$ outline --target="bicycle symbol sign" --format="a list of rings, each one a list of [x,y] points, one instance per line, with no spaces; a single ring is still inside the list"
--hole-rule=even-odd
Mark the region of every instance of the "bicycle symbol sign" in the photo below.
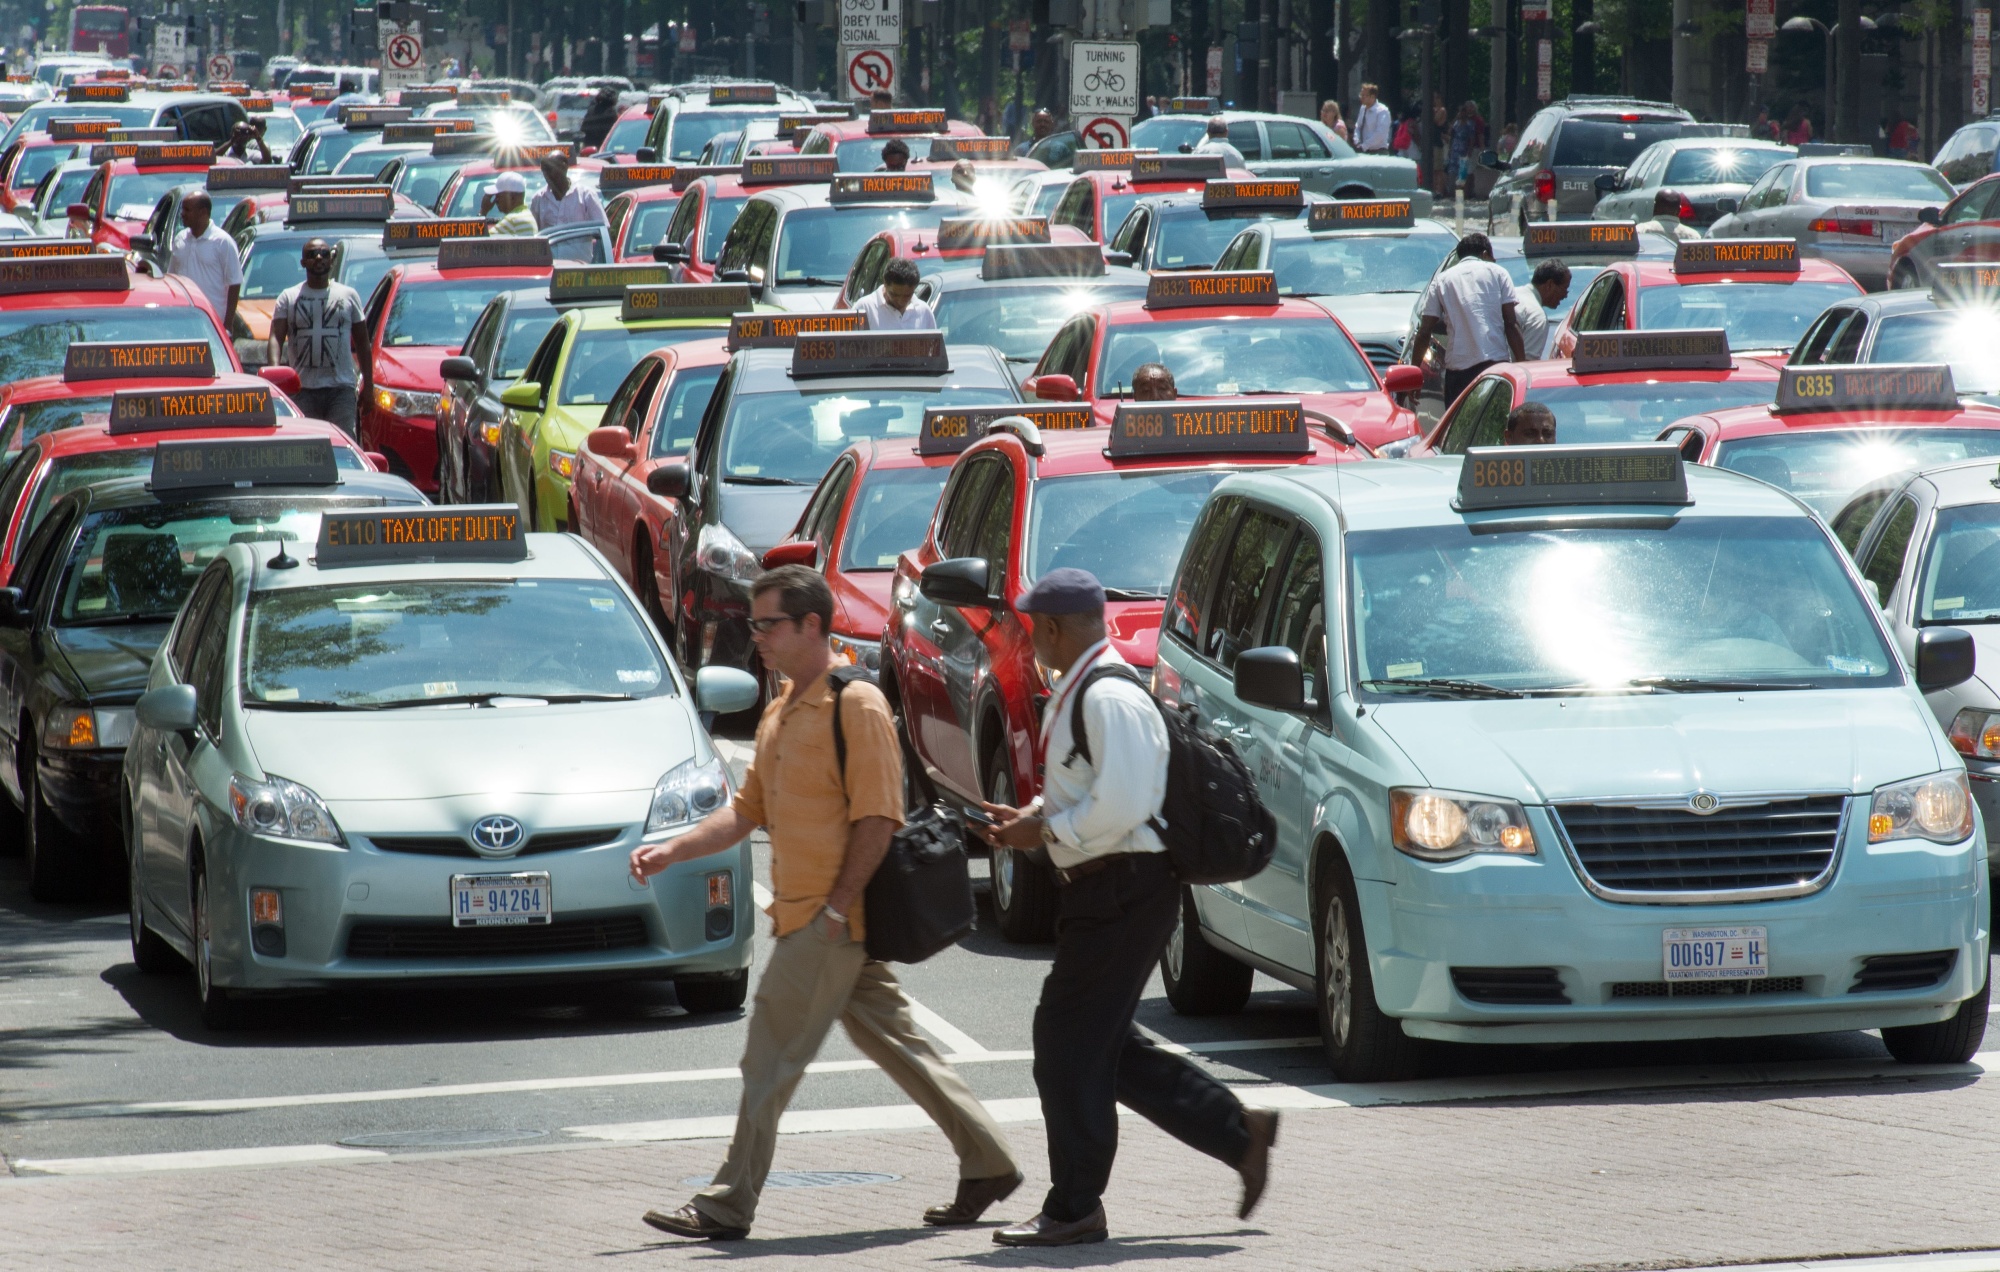
[[[400,69],[409,69],[415,67],[422,61],[423,51],[422,42],[418,37],[408,34],[398,34],[390,39],[385,50],[386,59],[391,66]]]
[[[1129,119],[1137,114],[1140,77],[1139,46],[1136,42],[1078,41],[1072,44],[1070,58],[1070,108],[1073,119],[1094,119],[1101,117]]]

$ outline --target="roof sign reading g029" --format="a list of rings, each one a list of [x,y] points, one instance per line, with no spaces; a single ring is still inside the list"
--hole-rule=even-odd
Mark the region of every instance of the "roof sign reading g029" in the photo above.
[[[1082,119],[1097,116],[1115,116],[1129,119],[1137,114],[1140,95],[1140,46],[1135,42],[1078,41],[1071,45],[1070,109],[1073,118]]]

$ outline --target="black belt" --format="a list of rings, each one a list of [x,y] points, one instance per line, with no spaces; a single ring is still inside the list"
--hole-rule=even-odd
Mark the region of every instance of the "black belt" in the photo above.
[[[1072,868],[1057,868],[1054,872],[1059,884],[1066,885],[1088,876],[1140,857],[1154,855],[1138,853],[1121,853],[1092,858],[1080,865]]]

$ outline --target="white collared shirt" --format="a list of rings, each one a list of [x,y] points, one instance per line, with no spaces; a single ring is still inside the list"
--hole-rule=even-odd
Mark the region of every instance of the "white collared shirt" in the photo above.
[[[1441,319],[1450,337],[1444,364],[1448,370],[1465,370],[1484,363],[1511,360],[1512,353],[1505,336],[1504,307],[1517,305],[1514,281],[1504,268],[1481,258],[1467,256],[1433,280],[1421,311],[1424,317]]]
[[[1364,152],[1387,151],[1392,139],[1392,123],[1391,114],[1387,106],[1379,101],[1361,108],[1352,136],[1352,143],[1355,148]]]
[[[186,227],[179,231],[172,242],[168,272],[188,278],[209,301],[219,321],[226,317],[228,288],[242,285],[243,279],[238,249],[234,240],[212,222],[199,237]]]
[[[913,296],[906,307],[900,311],[890,304],[883,288],[879,287],[854,303],[854,310],[865,316],[869,330],[936,330],[937,324],[933,310],[924,300]]]
[[[1525,354],[1530,361],[1544,358],[1548,342],[1549,324],[1548,314],[1541,301],[1539,294],[1531,283],[1521,283],[1514,286],[1517,323],[1521,333]]]
[[[528,206],[540,229],[546,230],[562,225],[591,222],[608,225],[605,212],[598,194],[573,183],[559,200],[549,189],[542,189],[532,197]]]
[[[1041,804],[1055,841],[1049,852],[1057,868],[1072,868],[1096,857],[1165,850],[1149,822],[1161,812],[1167,778],[1169,740],[1160,712],[1144,687],[1124,677],[1099,678],[1084,697],[1083,719],[1092,759],[1088,761],[1079,753],[1072,758],[1071,691],[1093,665],[1126,662],[1106,640],[1092,645],[1060,679],[1058,691],[1045,707],[1041,729],[1046,755]]]

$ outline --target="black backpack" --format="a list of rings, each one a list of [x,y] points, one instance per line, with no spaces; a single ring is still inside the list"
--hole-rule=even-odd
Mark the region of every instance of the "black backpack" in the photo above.
[[[1151,823],[1164,844],[1176,875],[1187,885],[1214,884],[1244,880],[1260,872],[1271,861],[1276,845],[1276,821],[1260,801],[1252,772],[1227,741],[1200,732],[1186,709],[1174,710],[1154,699],[1168,731],[1169,755],[1166,788],[1160,816]],[[1073,695],[1071,710],[1072,753],[1092,761],[1083,718],[1084,695],[1097,680],[1114,675],[1147,687],[1130,665],[1101,664],[1089,669]]]

